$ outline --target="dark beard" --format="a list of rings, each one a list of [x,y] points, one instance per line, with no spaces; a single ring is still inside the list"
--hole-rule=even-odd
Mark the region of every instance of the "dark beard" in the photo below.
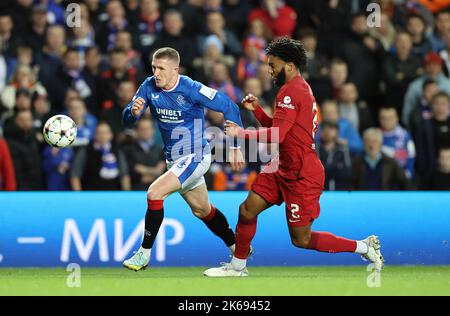
[[[278,87],[280,87],[284,85],[286,81],[286,76],[285,69],[283,66],[283,68],[279,73],[276,78],[275,77],[274,84]]]

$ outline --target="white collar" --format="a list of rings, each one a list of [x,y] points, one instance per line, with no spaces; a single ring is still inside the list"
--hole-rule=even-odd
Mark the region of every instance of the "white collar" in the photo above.
[[[167,90],[162,88],[162,90],[166,92],[170,92],[174,90],[175,90],[179,83],[180,79],[180,75],[179,74],[177,80],[175,84],[172,88]]]

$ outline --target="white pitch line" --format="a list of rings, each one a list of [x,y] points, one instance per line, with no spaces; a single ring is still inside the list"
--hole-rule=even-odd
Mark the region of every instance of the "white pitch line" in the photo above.
[[[45,243],[45,238],[43,237],[18,237],[17,239],[17,243],[22,244],[41,244]]]

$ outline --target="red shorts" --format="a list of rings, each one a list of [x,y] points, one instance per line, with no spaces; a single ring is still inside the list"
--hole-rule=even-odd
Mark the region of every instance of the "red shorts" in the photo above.
[[[319,199],[324,187],[304,178],[294,180],[286,179],[277,172],[271,173],[260,173],[257,177],[252,186],[252,191],[259,195],[270,204],[281,205],[284,201],[286,204],[286,217],[288,226],[297,227],[307,226],[320,215],[320,208]]]

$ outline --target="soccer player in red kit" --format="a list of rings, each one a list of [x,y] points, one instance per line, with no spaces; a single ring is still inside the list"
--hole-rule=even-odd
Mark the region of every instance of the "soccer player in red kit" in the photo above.
[[[206,270],[203,275],[214,277],[231,276],[248,276],[246,261],[251,242],[256,232],[257,216],[263,211],[275,204],[286,203],[286,217],[292,244],[297,247],[331,253],[350,252],[362,255],[363,259],[373,262],[378,272],[382,268],[384,261],[380,251],[380,243],[377,237],[372,235],[361,241],[351,240],[325,232],[312,231],[311,226],[320,213],[319,199],[323,190],[324,180],[324,169],[315,151],[314,138],[318,126],[316,102],[310,87],[301,75],[300,70],[306,66],[307,57],[303,44],[299,41],[283,37],[272,42],[266,50],[271,75],[277,86],[281,87],[277,95],[273,118],[269,117],[260,106],[256,97],[248,95],[241,101],[244,107],[252,111],[263,127],[257,130],[245,130],[230,121],[226,122],[225,130],[228,135],[245,139],[255,139],[259,142],[279,143],[279,158],[270,162],[257,177],[247,198],[240,206],[238,223],[236,230],[236,250],[230,263],[226,263],[219,267]]]

